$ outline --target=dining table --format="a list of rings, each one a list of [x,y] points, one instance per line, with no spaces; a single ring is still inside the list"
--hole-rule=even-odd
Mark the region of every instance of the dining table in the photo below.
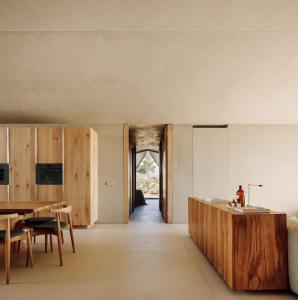
[[[32,201],[30,202],[0,202],[0,214],[9,214],[16,213],[24,216],[28,214],[35,214],[39,212],[52,209],[63,205],[67,203],[62,201],[56,202],[44,202]]]
[[[53,208],[56,208],[62,206],[68,202],[63,201],[41,202],[35,201],[31,201],[29,202],[0,202],[0,214],[19,214],[19,218],[15,222],[11,224],[11,228],[14,228],[17,222],[36,214],[48,211]],[[4,244],[0,244],[0,257],[1,259],[4,255]],[[3,224],[0,224],[0,230],[4,230],[6,227],[2,228]]]

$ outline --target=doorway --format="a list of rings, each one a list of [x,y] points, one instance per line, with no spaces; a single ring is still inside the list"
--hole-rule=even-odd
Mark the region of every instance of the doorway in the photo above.
[[[162,214],[161,214],[159,202],[160,198],[160,157],[159,152],[154,151],[150,150],[145,150],[136,153],[136,165],[134,170],[132,170],[136,175],[136,184],[135,199],[132,212],[130,216],[130,220],[134,222],[145,222],[158,223],[163,222]]]
[[[123,129],[124,144],[123,151],[124,174],[123,179],[124,187],[123,208],[124,206],[123,215],[124,223],[133,222],[142,222],[159,223],[161,222],[172,223],[172,125],[132,125],[124,124]]]

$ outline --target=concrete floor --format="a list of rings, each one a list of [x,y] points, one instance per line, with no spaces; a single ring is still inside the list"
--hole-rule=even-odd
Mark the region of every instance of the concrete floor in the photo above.
[[[164,223],[161,213],[159,209],[159,199],[146,199],[146,201],[147,205],[144,205],[135,207],[134,211],[131,216],[130,218],[130,222],[141,223]]]
[[[78,250],[76,254],[71,253],[68,235],[64,247],[64,267],[58,267],[58,255],[56,245],[53,253],[43,253],[43,245],[41,240],[34,248],[35,267],[31,269],[23,267],[25,257],[24,253],[14,254],[12,276],[12,284],[5,286],[4,281],[4,269],[0,273],[0,299],[10,300],[27,299],[57,300],[61,299],[82,300],[87,299],[118,300],[160,300],[192,300],[199,299],[206,300],[251,299],[296,299],[293,295],[282,293],[255,293],[231,292],[187,235],[187,225],[169,225],[162,223],[135,223],[127,225],[97,225],[88,230],[75,230],[75,237]]]

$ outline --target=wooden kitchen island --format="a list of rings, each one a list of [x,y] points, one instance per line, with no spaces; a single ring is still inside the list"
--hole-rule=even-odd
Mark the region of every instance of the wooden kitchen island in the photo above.
[[[199,199],[190,197],[188,200],[188,207],[189,229],[190,236],[231,289],[236,290],[280,290],[288,288],[287,247],[287,233],[286,214],[273,212],[269,213],[255,213],[245,214],[236,212],[225,203],[212,203]]]

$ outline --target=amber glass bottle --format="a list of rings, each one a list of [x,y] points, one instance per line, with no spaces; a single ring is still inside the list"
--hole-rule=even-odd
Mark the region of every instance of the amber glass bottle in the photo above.
[[[245,192],[240,184],[239,188],[236,193],[237,197],[237,202],[240,203],[241,207],[244,207],[245,205]]]

